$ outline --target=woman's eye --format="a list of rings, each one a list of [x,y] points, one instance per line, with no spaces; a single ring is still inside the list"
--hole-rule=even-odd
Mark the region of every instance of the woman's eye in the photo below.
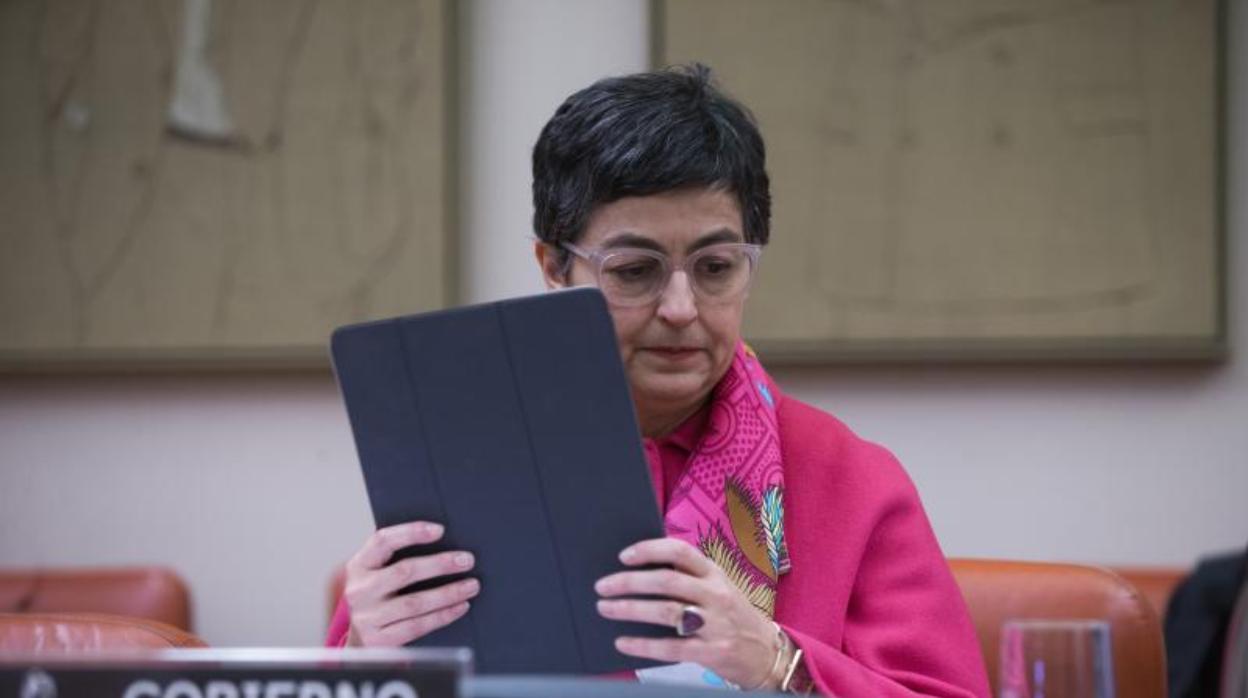
[[[652,261],[625,263],[609,267],[605,271],[618,280],[629,282],[645,281],[654,277],[658,270],[658,264]]]
[[[707,276],[721,276],[729,273],[735,268],[735,263],[731,258],[713,257],[700,260],[696,266],[695,271],[697,274]]]

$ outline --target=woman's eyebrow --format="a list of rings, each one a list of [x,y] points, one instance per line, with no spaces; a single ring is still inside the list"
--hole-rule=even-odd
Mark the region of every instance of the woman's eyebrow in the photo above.
[[[629,232],[622,232],[610,237],[602,243],[601,248],[606,249],[629,248],[643,248],[661,252],[665,251],[659,243],[652,239],[644,236]]]
[[[686,250],[687,253],[691,253],[697,250],[711,245],[729,242],[742,242],[743,239],[740,233],[730,228],[721,228],[704,235],[689,245]]]
[[[640,248],[662,252],[666,251],[663,246],[653,239],[632,232],[621,232],[608,238],[601,245],[601,249]],[[721,228],[705,234],[686,247],[686,253],[691,253],[706,246],[727,242],[742,242],[742,237],[740,233],[730,228]]]

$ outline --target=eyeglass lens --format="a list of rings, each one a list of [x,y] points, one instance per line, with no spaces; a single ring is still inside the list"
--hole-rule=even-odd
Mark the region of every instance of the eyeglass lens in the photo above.
[[[646,302],[658,297],[666,287],[671,274],[671,264],[665,255],[641,250],[620,250],[604,256],[601,261],[599,283],[604,293],[616,302]],[[730,298],[745,290],[749,283],[752,272],[752,260],[744,248],[734,245],[710,246],[686,258],[683,268],[696,292],[708,299],[721,299]]]

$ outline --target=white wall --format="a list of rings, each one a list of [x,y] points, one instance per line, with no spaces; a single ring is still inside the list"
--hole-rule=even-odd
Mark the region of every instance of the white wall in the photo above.
[[[476,1],[465,4],[462,12],[466,34],[461,53],[465,81],[462,108],[464,123],[461,144],[465,164],[460,179],[462,246],[461,298],[468,303],[538,292],[544,287],[533,259],[531,180],[531,149],[542,126],[570,93],[608,75],[637,72],[648,68],[648,3],[644,0],[573,2],[568,0]]]
[[[160,562],[178,567],[194,586],[199,630],[214,645],[315,644],[322,629],[325,581],[332,565],[349,554],[369,531],[369,517],[349,432],[332,381],[327,375],[0,376],[0,565]],[[1219,367],[1088,367],[838,368],[776,371],[786,389],[841,416],[864,435],[887,444],[901,456],[918,483],[940,537],[949,554],[1145,563],[1189,563],[1202,553],[1248,543],[1248,401],[1248,286],[1231,284],[1234,359]],[[540,282],[529,258],[528,150],[539,126],[566,94],[597,76],[639,69],[646,64],[646,0],[583,2],[476,0],[462,9],[465,36],[462,207],[464,296],[475,300],[534,290]],[[1248,173],[1248,136],[1241,124],[1248,115],[1248,12],[1238,11],[1232,21],[1229,220],[1233,275],[1248,273],[1248,202],[1237,195]]]

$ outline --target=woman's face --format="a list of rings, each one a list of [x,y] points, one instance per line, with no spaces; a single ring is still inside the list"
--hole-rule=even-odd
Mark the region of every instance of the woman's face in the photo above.
[[[745,295],[709,303],[696,299],[685,274],[673,273],[661,296],[651,304],[634,307],[610,306],[619,346],[643,432],[651,437],[669,431],[704,402],[712,388],[728,370],[739,337]],[[740,207],[728,191],[698,188],[677,190],[648,196],[624,198],[595,208],[576,246],[587,252],[624,247],[653,249],[668,254],[673,269],[679,269],[687,256],[707,244],[745,241]],[[570,273],[565,279],[558,266],[558,258],[547,245],[538,244],[538,256],[549,287],[594,284],[592,263],[574,257]]]

